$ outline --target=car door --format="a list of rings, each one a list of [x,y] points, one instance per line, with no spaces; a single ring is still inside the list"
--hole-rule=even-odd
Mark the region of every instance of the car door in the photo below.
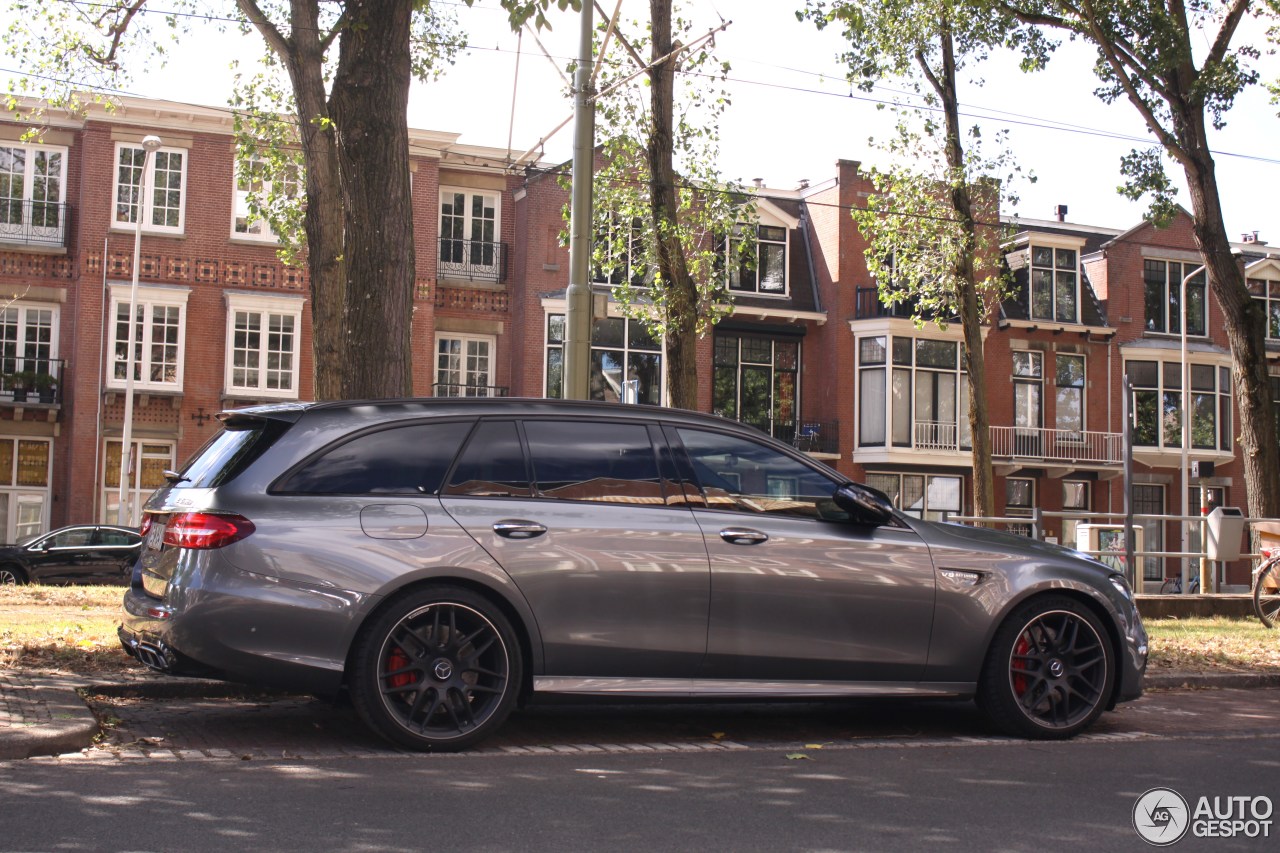
[[[112,527],[98,527],[95,533],[93,547],[98,562],[96,571],[101,577],[113,579],[126,577],[135,562],[140,550],[140,537],[132,532]]]
[[[707,554],[700,529],[682,499],[669,503],[672,487],[660,474],[653,438],[662,436],[642,423],[593,420],[526,419],[482,421],[465,448],[441,496],[443,505],[513,579],[533,610],[543,642],[546,675],[609,678],[692,678],[705,655],[709,590]]]
[[[831,499],[841,481],[772,445],[726,432],[681,426],[667,429],[684,449],[679,457],[702,488],[706,505],[693,511],[705,537],[711,566],[711,597],[706,674],[717,678],[788,680],[914,682],[920,678],[927,660],[934,607],[934,569],[927,545],[905,524],[874,527],[855,524]]]
[[[92,543],[95,529],[92,525],[59,529],[28,546],[28,557],[31,567],[31,580],[48,581],[71,581],[91,576],[97,569]]]

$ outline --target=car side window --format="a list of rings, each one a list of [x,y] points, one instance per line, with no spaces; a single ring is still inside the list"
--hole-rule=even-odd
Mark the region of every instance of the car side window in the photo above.
[[[139,537],[132,537],[127,533],[122,531],[107,529],[100,529],[95,540],[96,544],[102,546],[117,547],[127,547],[137,543]]]
[[[848,520],[849,514],[835,506],[833,496],[840,483],[769,446],[738,437],[697,429],[678,427],[676,431],[703,491],[708,508],[734,511],[838,521]]]
[[[85,547],[91,543],[93,528],[77,528],[60,532],[46,541],[46,546],[52,548],[75,547]]]
[[[480,423],[467,443],[442,494],[453,496],[519,497],[531,497],[532,493],[523,449],[515,421],[486,421]]]
[[[458,449],[471,427],[471,421],[401,425],[365,434],[330,449],[305,464],[286,479],[277,490],[282,492],[308,494],[395,494],[418,495],[436,493]]]
[[[664,505],[665,499],[655,454],[647,427],[641,424],[609,423],[586,421],[526,421],[524,425],[538,496],[552,499],[643,505]]]

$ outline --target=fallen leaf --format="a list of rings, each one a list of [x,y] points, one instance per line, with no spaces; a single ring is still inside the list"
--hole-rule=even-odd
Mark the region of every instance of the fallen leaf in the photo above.
[[[812,760],[809,756],[803,753],[790,753],[785,756],[787,760]]]
[[[713,732],[711,736],[716,740],[722,739],[726,737],[726,732]]]
[[[807,749],[819,750],[823,748],[823,744],[805,744],[804,748]]]

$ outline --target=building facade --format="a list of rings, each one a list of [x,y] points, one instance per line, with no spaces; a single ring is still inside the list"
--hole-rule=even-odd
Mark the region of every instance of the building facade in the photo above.
[[[53,122],[38,143],[23,142],[18,124],[0,124],[0,284],[4,297],[0,345],[0,536],[7,542],[64,523],[116,519],[123,493],[128,521],[151,490],[216,430],[211,415],[228,407],[311,398],[310,311],[306,271],[280,263],[271,229],[249,218],[245,183],[236,176],[230,114],[224,110],[128,99],[113,111]],[[1003,256],[1015,282],[1012,295],[993,310],[984,331],[998,515],[1030,518],[1035,509],[1097,515],[1122,512],[1121,391],[1126,375],[1134,390],[1137,512],[1177,514],[1181,509],[1182,281],[1187,278],[1186,323],[1192,417],[1190,458],[1215,467],[1192,485],[1191,503],[1246,505],[1235,445],[1231,363],[1219,310],[1209,296],[1186,214],[1164,230],[1142,224],[1124,232],[1051,220],[1024,220],[1009,228]],[[850,209],[863,206],[873,187],[854,161],[839,161],[830,180],[789,190],[757,187],[756,264],[726,270],[734,310],[698,346],[699,408],[744,421],[887,493],[903,511],[933,519],[971,512],[972,447],[960,327],[917,326],[902,309],[881,304]],[[569,196],[544,164],[511,169],[507,150],[464,145],[452,134],[410,130],[417,278],[413,322],[415,394],[560,396],[568,258],[562,213]],[[599,399],[665,404],[663,347],[611,297],[612,286],[626,280],[642,285],[646,273],[624,257],[595,279],[591,394]],[[1280,256],[1253,235],[1240,246],[1251,289],[1268,310],[1272,381],[1280,400]],[[135,407],[130,448],[123,447],[133,248],[142,218],[135,316]],[[1146,548],[1177,550],[1178,526],[1153,521],[1145,528]],[[1043,522],[1041,534],[1073,545],[1078,517]],[[144,135],[162,138],[140,205]],[[1143,573],[1154,581],[1172,570],[1172,562],[1148,558]],[[1226,568],[1228,582],[1243,583],[1244,564]]]

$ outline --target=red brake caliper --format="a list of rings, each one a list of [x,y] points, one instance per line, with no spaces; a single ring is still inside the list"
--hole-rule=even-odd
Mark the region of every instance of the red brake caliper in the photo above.
[[[1026,655],[1030,648],[1030,643],[1025,635],[1019,637],[1014,649],[1014,656],[1016,658]],[[1013,684],[1015,692],[1020,696],[1027,690],[1027,680],[1025,676],[1015,675],[1013,678]],[[1011,668],[1015,670],[1028,670],[1027,662],[1024,660],[1015,659],[1011,664]]]
[[[387,666],[388,670],[393,672],[408,666],[410,662],[408,656],[397,646],[392,651],[388,657]],[[395,688],[403,687],[414,682],[415,678],[414,673],[404,672],[388,677],[389,686]]]

